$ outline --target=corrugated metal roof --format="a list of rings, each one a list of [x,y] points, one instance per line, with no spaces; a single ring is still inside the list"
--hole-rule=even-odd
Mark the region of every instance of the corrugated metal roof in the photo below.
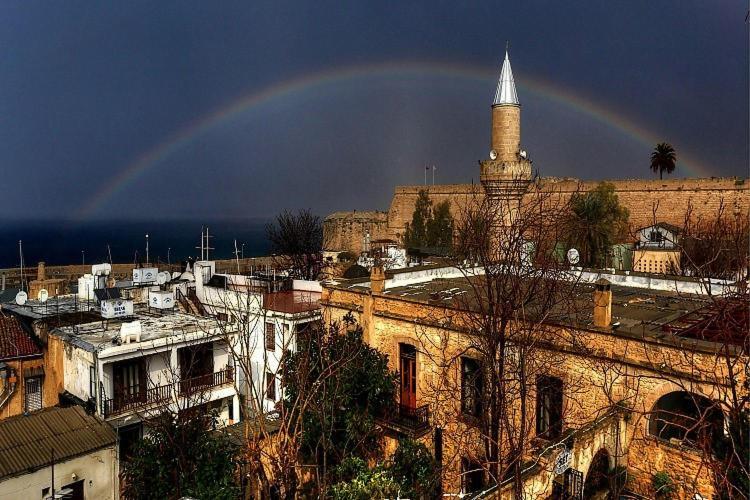
[[[20,415],[0,421],[0,479],[27,473],[50,465],[53,448],[56,463],[115,444],[117,440],[116,432],[107,424],[94,416],[88,415],[79,405],[66,408],[54,407],[41,410],[28,415]]]

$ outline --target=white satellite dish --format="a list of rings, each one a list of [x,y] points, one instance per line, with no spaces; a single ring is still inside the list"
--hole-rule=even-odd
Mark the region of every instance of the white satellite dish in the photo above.
[[[495,151],[497,150],[492,149],[489,154],[489,156],[491,160],[495,160],[498,156],[498,153]]]
[[[527,152],[524,150],[520,150],[519,154],[521,158],[527,159]]]
[[[157,284],[162,285],[166,283],[170,280],[170,276],[168,272],[159,272],[157,275]]]
[[[40,289],[37,295],[38,300],[43,303],[47,301],[49,297],[49,292],[45,289]]]
[[[21,306],[25,304],[28,298],[28,297],[27,293],[23,291],[19,291],[16,295],[15,300],[16,304]]]
[[[568,250],[567,254],[567,258],[570,264],[574,265],[578,263],[580,259],[580,256],[578,250],[574,248],[572,248]]]

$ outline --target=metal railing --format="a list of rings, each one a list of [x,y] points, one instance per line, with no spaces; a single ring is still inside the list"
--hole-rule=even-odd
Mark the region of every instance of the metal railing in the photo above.
[[[135,391],[117,395],[113,398],[105,399],[103,403],[103,411],[105,417],[142,409],[145,407],[169,401],[171,396],[171,384],[157,386],[147,389],[140,389]]]
[[[173,388],[177,388],[180,396],[189,396],[234,382],[234,372],[232,367],[228,367],[220,371],[178,381],[174,384],[169,384],[157,386],[147,389],[139,389],[135,391],[122,393],[103,401],[103,415],[107,417],[135,411],[141,411],[151,406],[171,402],[173,395]]]
[[[395,431],[412,435],[417,435],[425,431],[429,428],[429,405],[424,405],[417,407],[412,407],[399,404],[394,412],[390,415],[385,416],[381,421],[385,426]]]
[[[232,366],[219,371],[185,379],[179,381],[179,395],[184,396],[191,395],[230,383],[234,382],[234,375]]]

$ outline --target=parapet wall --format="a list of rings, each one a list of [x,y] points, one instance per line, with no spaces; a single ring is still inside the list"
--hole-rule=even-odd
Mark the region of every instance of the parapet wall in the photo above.
[[[729,213],[742,213],[750,215],[750,180],[738,178],[688,178],[684,179],[647,180],[639,179],[606,180],[614,185],[620,202],[630,210],[630,226],[637,228],[651,224],[655,217],[659,221],[682,226],[689,206],[694,217],[715,218],[722,203]],[[411,219],[419,191],[425,188],[434,204],[446,200],[450,201],[454,217],[458,217],[469,203],[485,196],[480,184],[455,184],[428,186],[397,186],[388,212],[338,212],[327,217],[325,222],[326,248],[332,250],[345,250],[358,253],[362,250],[362,237],[369,230],[372,239],[385,238],[400,240],[406,225]],[[576,192],[593,190],[600,181],[582,181],[572,178],[549,178],[539,178],[532,186],[546,192],[557,193],[564,199]]]

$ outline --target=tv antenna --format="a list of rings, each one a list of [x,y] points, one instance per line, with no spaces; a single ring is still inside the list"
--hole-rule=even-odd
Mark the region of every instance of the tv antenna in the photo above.
[[[209,228],[206,226],[202,226],[201,231],[201,240],[200,247],[194,247],[201,250],[201,260],[209,260],[209,251],[215,248],[210,246],[210,239],[213,236],[209,236]]]

